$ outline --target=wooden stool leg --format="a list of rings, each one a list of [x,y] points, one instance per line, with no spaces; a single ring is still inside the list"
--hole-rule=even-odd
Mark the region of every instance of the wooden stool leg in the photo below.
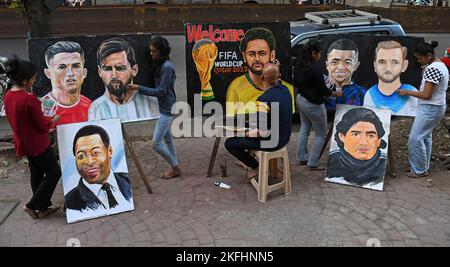
[[[333,125],[332,123],[329,127],[326,137],[325,141],[320,153],[319,159],[319,161],[325,151],[326,148],[328,143],[330,140],[332,135],[333,129]]]
[[[275,157],[274,159],[270,159],[269,162],[269,176],[272,178],[277,178],[278,176],[278,167],[277,160]]]
[[[149,194],[152,194],[152,190],[150,185],[145,174],[137,156],[134,150],[131,142],[129,138],[122,123],[122,129],[123,137],[125,141],[126,147],[130,153],[136,166],[142,180]]]
[[[392,143],[389,143],[388,146],[388,159],[389,175],[394,178],[396,177],[395,162],[394,164],[393,152]]]
[[[217,153],[218,149],[221,139],[221,137],[217,137],[216,136],[215,141],[211,155],[209,164],[207,172],[207,177],[210,177],[212,173],[214,166]]]

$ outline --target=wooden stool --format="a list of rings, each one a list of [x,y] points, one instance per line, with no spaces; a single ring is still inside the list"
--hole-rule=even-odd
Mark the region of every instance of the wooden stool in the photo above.
[[[289,195],[291,192],[291,182],[290,173],[288,152],[286,147],[279,150],[270,152],[262,151],[250,151],[258,157],[259,161],[259,169],[258,182],[254,177],[251,182],[258,194],[258,200],[261,202],[266,202],[267,194],[275,190],[279,189],[283,189],[285,195]],[[283,169],[277,169],[283,173],[283,178],[281,182],[272,185],[268,185],[269,163],[270,159],[276,159],[281,157],[283,161]]]

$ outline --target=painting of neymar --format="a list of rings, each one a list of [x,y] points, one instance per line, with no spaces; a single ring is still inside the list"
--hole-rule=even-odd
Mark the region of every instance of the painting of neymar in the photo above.
[[[260,90],[262,87],[261,72],[265,63],[274,62],[276,58],[280,63],[280,71],[283,84],[293,93],[293,86],[288,84],[292,79],[292,75],[289,22],[270,22],[268,23],[221,23],[185,24],[186,77],[187,99],[192,111],[196,109],[194,103],[200,100],[203,107],[212,102],[220,103],[222,110],[215,110],[215,114],[221,113],[225,116],[234,116],[238,114],[248,114],[253,113],[255,109],[246,109],[247,104],[254,104],[256,100],[264,91]]]

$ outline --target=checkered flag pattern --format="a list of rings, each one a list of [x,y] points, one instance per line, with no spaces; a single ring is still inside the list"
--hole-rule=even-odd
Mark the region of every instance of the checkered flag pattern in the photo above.
[[[443,77],[443,74],[439,69],[432,67],[428,68],[427,68],[424,76],[424,80],[435,84],[439,84],[439,83]]]

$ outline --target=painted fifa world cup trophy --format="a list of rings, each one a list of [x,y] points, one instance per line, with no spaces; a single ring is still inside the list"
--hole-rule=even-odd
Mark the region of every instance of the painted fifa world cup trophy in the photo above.
[[[192,56],[196,66],[199,76],[201,83],[201,92],[202,100],[211,100],[215,98],[214,94],[213,89],[210,83],[211,75],[211,71],[214,65],[214,62],[217,57],[218,53],[218,49],[214,42],[208,39],[199,39],[195,44],[192,51]]]

